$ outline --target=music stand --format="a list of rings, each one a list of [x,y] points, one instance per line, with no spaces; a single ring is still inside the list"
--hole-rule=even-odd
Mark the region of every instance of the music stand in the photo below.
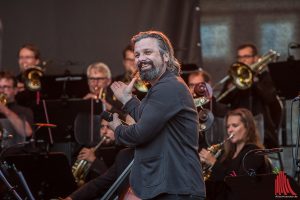
[[[86,76],[81,74],[82,75],[63,75],[59,76],[55,75],[51,75],[43,76],[41,79],[41,83],[42,87],[41,94],[43,99],[59,99],[64,97],[65,98],[81,98],[89,91],[87,83],[87,79]]]
[[[22,171],[30,189],[36,199],[48,199],[60,197],[64,197],[68,195],[76,189],[76,184],[73,176],[71,170],[71,168],[66,157],[63,153],[51,153],[47,154],[23,154],[13,155],[5,157],[5,160],[10,164],[14,164],[18,170]]]
[[[268,65],[269,67],[270,74],[274,84],[278,92],[279,96],[285,97],[285,99],[292,99],[296,97],[299,93],[300,89],[300,80],[299,76],[300,72],[300,60],[296,61],[291,61],[283,62],[271,63]]]
[[[36,121],[41,122],[49,123],[57,125],[57,127],[52,129],[51,130],[53,137],[54,142],[67,142],[72,141],[74,137],[73,132],[74,134],[74,122],[76,118],[79,114],[88,115],[86,116],[93,115],[99,115],[102,111],[102,104],[100,100],[99,104],[92,100],[72,99],[67,99],[65,100],[60,99],[56,100],[45,100],[45,105],[44,112],[40,114],[40,115]],[[37,138],[43,137],[46,141],[48,137],[47,127],[44,129],[40,129],[37,133]],[[48,119],[46,117],[45,113],[47,113]],[[84,134],[92,134],[87,132]]]

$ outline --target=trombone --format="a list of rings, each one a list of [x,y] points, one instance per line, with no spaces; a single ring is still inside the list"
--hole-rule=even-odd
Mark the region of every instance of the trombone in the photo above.
[[[30,90],[31,91],[37,91],[41,90],[41,80],[40,80],[43,75],[44,75],[44,71],[39,67],[37,66],[33,66],[35,67],[30,68],[25,71],[23,75],[23,80],[24,78],[26,88]]]
[[[249,88],[253,85],[254,79],[255,76],[263,71],[263,70],[267,65],[269,63],[278,59],[279,55],[280,54],[273,50],[269,50],[269,52],[265,54],[255,63],[249,66],[243,63],[239,62],[235,63],[230,67],[229,71],[229,75],[226,76],[214,86],[214,89],[219,86],[222,85],[229,80],[231,80],[234,85],[233,86],[222,93],[216,98],[216,102],[221,100],[229,94],[229,93],[237,88],[241,90],[245,90]]]

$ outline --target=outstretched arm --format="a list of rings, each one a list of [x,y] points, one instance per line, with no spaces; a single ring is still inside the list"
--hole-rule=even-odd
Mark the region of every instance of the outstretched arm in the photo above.
[[[7,106],[0,104],[0,112],[4,114],[9,121],[10,121],[17,133],[18,134],[25,137],[30,137],[32,134],[32,129],[29,123],[25,119],[23,120],[14,112],[7,107]]]

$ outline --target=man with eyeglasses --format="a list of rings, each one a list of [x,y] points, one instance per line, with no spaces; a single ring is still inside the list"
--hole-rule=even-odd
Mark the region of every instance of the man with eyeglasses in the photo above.
[[[13,130],[6,130],[8,133],[13,135],[13,139],[6,139],[8,140],[1,144],[5,147],[15,144],[19,142],[25,141],[26,137],[30,137],[33,131],[32,130],[31,125],[33,122],[33,115],[32,111],[28,108],[18,105],[15,101],[15,96],[17,92],[17,81],[15,77],[10,74],[6,72],[0,72],[0,93],[3,98],[0,104],[0,114],[1,118],[6,118],[1,120],[2,124],[5,130],[5,127],[4,123],[8,125],[8,129],[12,126]]]
[[[248,89],[242,90],[236,89],[231,92],[225,97],[220,102],[230,105],[231,109],[241,108],[246,108],[252,111],[253,115],[256,116],[262,114],[263,118],[264,128],[264,144],[267,148],[271,148],[278,147],[278,132],[281,120],[282,112],[282,107],[280,102],[277,97],[275,87],[274,88],[267,66],[265,69],[254,77],[254,82],[252,86]],[[259,58],[257,49],[255,45],[251,44],[242,44],[237,49],[237,61],[250,66],[258,62]],[[225,85],[221,93],[234,86],[230,79]]]
[[[237,49],[237,61],[243,63],[247,65],[251,65],[257,62],[259,58],[257,51],[257,47],[251,44],[245,44],[240,46]]]
[[[92,64],[88,66],[87,71],[87,76],[89,89],[89,93],[86,94],[86,95],[82,98],[86,100],[89,99],[93,99],[99,101],[101,101],[103,106],[103,110],[106,110],[110,112],[116,112],[122,115],[123,116],[125,116],[121,110],[122,104],[114,97],[112,92],[110,88],[108,87],[111,83],[111,72],[108,66],[105,64],[101,62],[97,62]]]
[[[103,110],[110,112],[115,112],[119,113],[123,120],[125,118],[126,114],[121,110],[122,104],[114,97],[113,93],[109,87],[111,80],[111,72],[108,66],[104,63],[100,62],[96,62],[89,65],[86,72],[88,81],[89,91],[83,98],[85,100],[93,100],[97,101],[102,104]],[[120,149],[120,148],[114,145],[114,137],[109,137],[113,140],[106,141],[104,145],[112,147],[106,152],[110,155],[110,159],[102,159],[108,157],[107,155],[103,155],[103,151],[102,154],[99,149],[98,153],[93,152],[93,148],[89,148],[85,147],[81,149],[79,153],[77,158],[86,160],[92,162],[97,158],[96,163],[93,168],[95,168],[87,177],[87,181],[94,177],[103,173],[113,162],[115,156]],[[107,127],[107,122],[102,119],[100,131],[102,136],[106,134],[106,131],[110,136],[112,132],[111,129]],[[95,104],[96,107],[100,104]]]

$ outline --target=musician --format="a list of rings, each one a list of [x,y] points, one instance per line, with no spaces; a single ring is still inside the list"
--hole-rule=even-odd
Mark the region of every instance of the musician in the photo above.
[[[201,70],[199,71],[191,72],[188,76],[188,84],[190,91],[194,98],[196,95],[194,89],[196,85],[202,82],[202,83],[206,83],[210,85],[211,85],[211,75],[207,72],[203,70]],[[217,103],[213,95],[212,97],[212,111],[214,115],[215,116],[220,117],[224,117],[226,114],[227,110],[227,106],[223,104],[219,103]]]
[[[115,81],[121,81],[127,84],[131,81],[138,69],[134,62],[135,61],[134,52],[132,45],[127,45],[125,49],[122,52],[122,61],[125,72],[122,74],[114,78]],[[137,96],[140,100],[144,98],[147,92],[143,91],[140,91],[139,88],[135,87],[134,86],[132,93]],[[149,87],[149,85],[147,85],[143,84],[147,87]],[[141,81],[140,83],[142,83]]]
[[[126,83],[130,82],[132,78],[132,74],[137,70],[137,66],[136,68],[134,61],[135,60],[134,55],[134,51],[132,46],[128,44],[122,52],[122,63],[125,71],[124,73],[120,75],[115,77],[114,80],[117,81],[121,81]]]
[[[113,116],[113,120],[110,125],[115,132],[116,143],[127,145],[135,148],[134,161],[130,176],[130,184],[134,192],[139,198],[146,199],[205,199],[205,188],[202,176],[202,171],[197,151],[198,147],[198,131],[199,125],[197,112],[191,95],[187,86],[179,75],[180,70],[180,66],[177,60],[174,56],[174,50],[169,40],[163,33],[155,31],[149,31],[147,32],[141,32],[132,38],[132,43],[134,47],[135,63],[137,65],[142,80],[150,82],[151,88],[146,96],[141,102],[135,97],[131,93],[135,78],[127,85],[122,82],[114,82],[111,87],[116,97],[124,104],[124,108],[135,120],[137,124],[129,125],[122,125],[116,113]]]
[[[226,114],[228,109],[227,106],[221,103],[217,102],[216,101],[215,97],[211,94],[212,96],[209,102],[202,106],[204,108],[212,112],[214,117],[213,116],[214,121],[211,126],[206,131],[199,134],[199,150],[203,147],[207,147],[209,144],[206,143],[214,142],[218,143],[217,138],[218,140],[220,135],[219,131],[213,131],[215,130],[219,130],[219,124],[217,121],[216,123],[217,117],[221,119],[225,117]],[[198,84],[204,83],[208,84],[209,87],[211,83],[211,77],[209,73],[203,70],[199,70],[201,71],[196,71],[192,72],[189,74],[187,79],[189,88],[194,98],[198,98],[196,93],[195,92],[195,86],[200,85]],[[209,138],[214,141],[208,141],[208,137]],[[198,109],[198,113],[201,108],[199,106]],[[209,119],[204,123],[208,124],[207,121],[211,120]]]
[[[78,160],[87,160],[90,166],[88,173],[84,181],[86,182],[104,173],[111,164],[111,161],[107,161],[104,157],[103,153],[100,148],[96,149],[93,147],[89,148],[85,147],[80,150],[80,151],[77,157]],[[100,136],[102,139],[104,136],[108,139],[105,139],[101,146],[101,147],[105,146],[106,147],[110,146],[114,146],[114,140],[115,140],[114,136],[114,132],[109,128],[108,123],[106,120],[102,119],[101,121]],[[111,154],[111,157],[115,156]],[[114,160],[114,158],[111,158],[111,160]]]
[[[63,200],[81,200],[85,199],[86,200],[98,198],[104,195],[109,189],[112,185],[122,173],[128,165],[132,160],[134,155],[134,150],[131,148],[125,148],[120,151],[117,155],[114,163],[103,175],[99,176],[85,184],[77,190],[75,191],[66,198]],[[119,196],[124,192],[126,191],[129,185],[129,184],[128,176],[116,191]]]
[[[122,118],[125,118],[126,114],[121,110],[122,104],[114,97],[112,92],[109,86],[111,83],[112,77],[111,72],[108,66],[105,64],[101,62],[97,62],[90,65],[89,65],[86,72],[88,80],[89,92],[82,98],[86,100],[89,99],[101,100],[103,107],[103,109],[108,111],[111,112],[116,112],[121,115]]]
[[[264,142],[265,146],[269,148],[278,147],[278,131],[281,121],[282,111],[282,107],[276,95],[276,91],[274,87],[269,73],[266,66],[265,70],[258,74],[254,79],[254,83],[249,89],[243,90],[236,89],[229,93],[226,97],[221,100],[222,103],[229,105],[231,109],[241,108],[240,107],[249,109],[253,114],[255,116],[261,114],[263,115],[264,125]],[[252,44],[243,44],[237,48],[237,61],[245,64],[249,66],[257,62],[259,58],[256,46]],[[222,93],[231,88],[233,85],[231,80],[228,80],[221,92]]]
[[[205,149],[202,149],[199,154],[201,161],[207,165],[212,166],[212,170],[210,180],[206,182],[208,199],[227,199],[227,193],[225,189],[224,180],[225,176],[233,176],[248,175],[249,169],[257,174],[270,173],[270,166],[264,156],[257,155],[254,153],[247,155],[245,162],[246,172],[243,168],[243,157],[250,151],[256,149],[262,149],[264,148],[260,140],[259,136],[252,113],[248,110],[244,108],[240,108],[228,112],[228,113],[225,119],[227,130],[227,134],[225,135],[225,139],[233,134],[232,138],[224,143],[224,150],[221,156],[217,158]]]
[[[34,44],[29,43],[27,44],[23,44],[20,48],[18,52],[18,57],[19,55],[18,61],[19,65],[20,73],[24,73],[27,70],[35,66],[37,66],[40,64],[41,60],[41,54],[39,48]]]
[[[41,61],[41,54],[39,49],[35,44],[27,43],[28,44],[24,44],[19,48],[18,55],[19,73],[17,76],[18,83],[17,86],[18,90],[18,94],[16,96],[16,101],[21,105],[33,109],[36,104],[38,103],[37,101],[37,97],[36,92],[29,91],[25,86],[24,80],[23,76],[26,70],[39,66]]]
[[[12,145],[25,140],[26,137],[30,137],[33,131],[32,130],[31,125],[33,122],[33,115],[32,111],[28,108],[18,105],[15,100],[15,96],[17,92],[17,82],[16,78],[9,73],[1,71],[0,74],[0,91],[2,98],[0,105],[0,112],[1,118],[5,118],[9,121],[12,126],[14,130],[7,130],[10,131],[16,131],[9,134],[13,134],[13,140],[8,141],[8,145]]]

